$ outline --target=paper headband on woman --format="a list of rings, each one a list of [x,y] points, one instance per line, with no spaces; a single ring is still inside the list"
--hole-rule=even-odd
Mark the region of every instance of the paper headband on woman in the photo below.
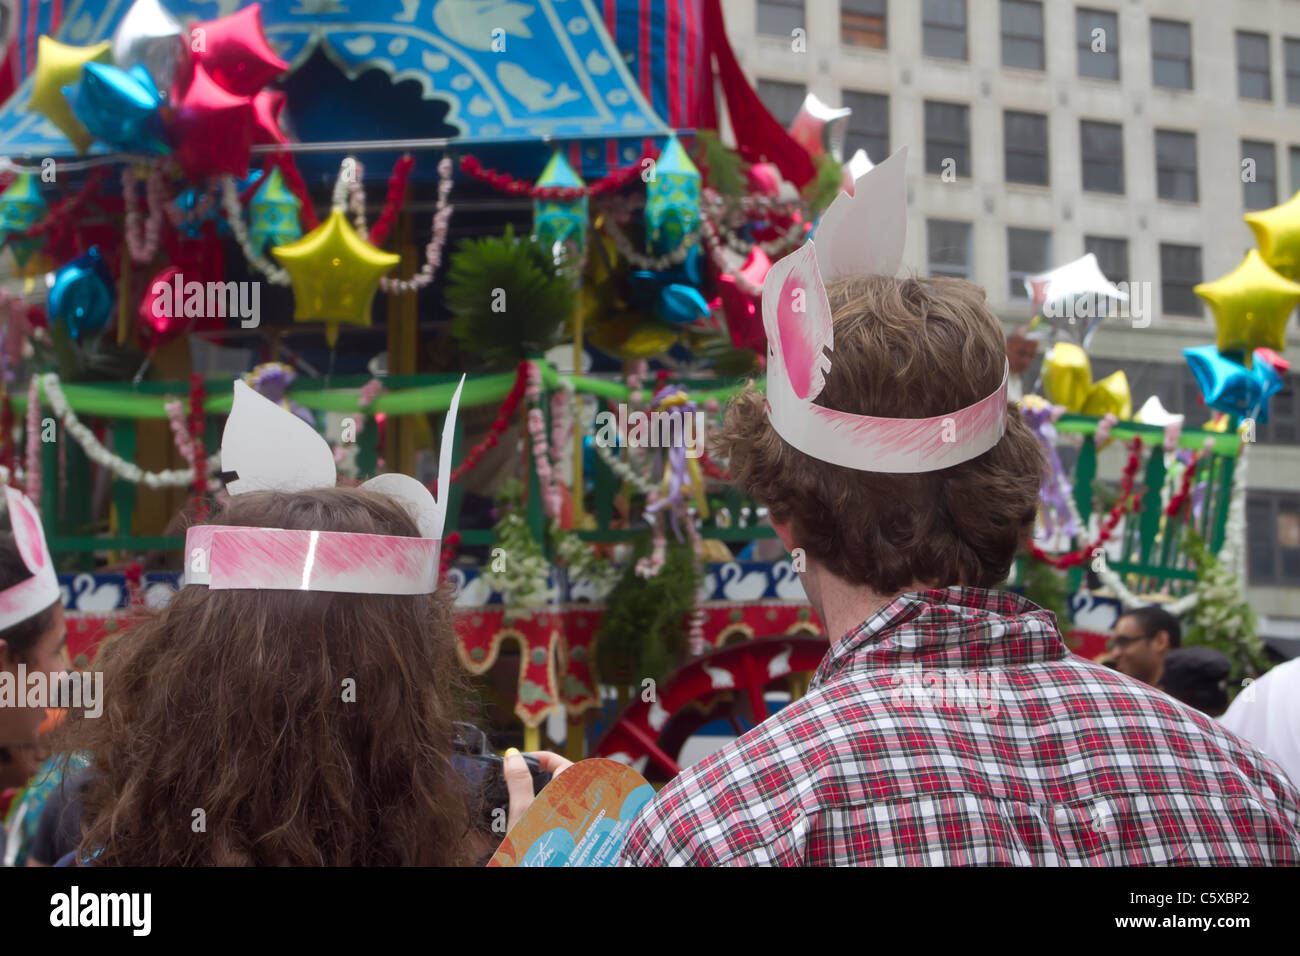
[[[0,592],[0,630],[6,629],[33,617],[61,600],[61,594],[51,556],[46,543],[39,511],[26,495],[7,485],[5,491],[14,541],[24,564],[32,576]]]
[[[215,589],[273,589],[397,595],[431,593],[437,589],[440,548],[450,481],[451,448],[459,399],[464,382],[463,376],[450,403],[441,441],[437,500],[417,479],[401,474],[381,474],[360,486],[387,495],[401,503],[416,521],[421,537],[212,525],[198,525],[187,530],[185,582]],[[335,458],[329,445],[308,423],[236,380],[232,408],[222,438],[222,464],[228,476],[226,488],[230,495],[266,490],[295,492],[336,486]]]
[[[814,404],[834,359],[824,351],[833,349],[833,321],[824,283],[845,278],[893,274],[901,261],[906,232],[904,169],[907,152],[906,147],[856,180],[853,197],[841,192],[822,217],[814,239],[774,264],[762,285],[763,320],[768,342],[767,397],[769,418],[778,434],[791,446],[814,458],[848,468],[879,473],[918,473],[944,469],[978,456],[993,447],[1005,432],[1009,365],[997,390],[973,405],[931,418],[888,418],[847,413]]]

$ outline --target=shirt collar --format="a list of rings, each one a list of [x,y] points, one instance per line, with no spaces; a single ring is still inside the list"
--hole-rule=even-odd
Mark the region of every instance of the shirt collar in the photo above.
[[[901,593],[856,628],[834,641],[810,685],[819,686],[841,670],[918,666],[953,668],[1012,666],[1062,659],[1070,654],[1059,634],[1055,614],[1012,592],[977,588],[954,587]]]

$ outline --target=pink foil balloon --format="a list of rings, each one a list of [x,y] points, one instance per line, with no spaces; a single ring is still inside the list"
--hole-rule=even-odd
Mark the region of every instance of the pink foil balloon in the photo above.
[[[195,24],[191,29],[191,55],[195,64],[204,68],[216,83],[229,92],[241,96],[251,97],[271,81],[288,69],[288,65],[269,46],[262,28],[260,4],[254,3],[229,16]]]

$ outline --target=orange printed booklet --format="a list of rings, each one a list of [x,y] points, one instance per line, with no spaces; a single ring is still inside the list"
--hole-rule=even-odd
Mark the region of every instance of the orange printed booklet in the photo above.
[[[634,770],[615,761],[593,757],[571,766],[547,784],[524,815],[507,836],[491,860],[488,866],[616,866],[633,819],[655,794],[654,788]]]

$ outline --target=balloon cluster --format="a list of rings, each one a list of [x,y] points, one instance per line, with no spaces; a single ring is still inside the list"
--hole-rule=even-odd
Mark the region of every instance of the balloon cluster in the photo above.
[[[1209,407],[1229,415],[1252,418],[1267,424],[1270,398],[1283,389],[1282,376],[1290,366],[1279,354],[1285,349],[1285,328],[1300,299],[1300,192],[1287,202],[1266,210],[1246,214],[1244,218],[1254,233],[1259,249],[1251,249],[1233,271],[1211,282],[1198,284],[1194,291],[1210,305],[1216,327],[1216,344],[1185,349],[1183,353]]]
[[[48,36],[41,36],[29,107],[47,117],[82,153],[98,140],[116,151],[157,155],[174,153],[187,177],[196,182],[217,174],[246,175],[252,144],[286,142],[279,123],[285,95],[262,87],[289,68],[269,46],[262,29],[260,4],[254,3],[231,15],[193,25],[188,31],[156,0],[134,0],[110,40],[85,48],[61,43]]]

